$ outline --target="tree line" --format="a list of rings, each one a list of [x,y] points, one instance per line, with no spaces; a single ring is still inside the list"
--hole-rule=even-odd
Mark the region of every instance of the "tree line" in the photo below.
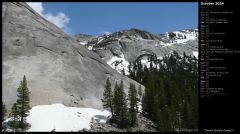
[[[172,55],[165,56],[160,60],[155,61],[150,59],[150,66],[148,67],[142,65],[141,61],[130,63],[129,67],[129,73],[128,77],[140,83],[145,86],[145,91],[142,100],[142,114],[146,117],[155,122],[158,131],[177,131],[185,129],[197,129],[198,125],[198,61],[195,57],[189,56],[184,53],[181,57],[177,52],[173,51]]]

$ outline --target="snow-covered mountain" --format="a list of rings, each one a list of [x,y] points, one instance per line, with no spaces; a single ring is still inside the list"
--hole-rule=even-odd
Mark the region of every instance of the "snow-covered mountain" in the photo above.
[[[86,47],[90,50],[94,51],[114,69],[120,72],[124,69],[127,75],[128,71],[128,67],[129,63],[137,60],[141,60],[143,64],[149,65],[147,58],[148,56],[152,56],[160,60],[163,56],[171,54],[174,51],[178,52],[181,56],[184,52],[188,55],[194,56],[198,59],[198,29],[181,30],[172,32],[167,32],[163,34],[153,34],[149,32],[137,29],[129,29],[120,31],[107,35],[96,37],[86,43]],[[77,41],[81,40],[80,38],[76,38]]]

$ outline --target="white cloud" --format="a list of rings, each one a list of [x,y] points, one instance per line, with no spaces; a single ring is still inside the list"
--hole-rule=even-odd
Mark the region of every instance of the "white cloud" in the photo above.
[[[107,35],[111,34],[111,32],[107,31],[103,31],[100,33]]]
[[[67,31],[69,31],[69,27],[68,29],[67,25],[70,21],[70,18],[62,12],[60,12],[55,15],[51,13],[44,13],[44,8],[42,2],[27,2],[27,4],[31,7],[38,13],[43,16],[43,17],[57,26],[62,29],[66,32]]]
[[[69,23],[70,19],[70,18],[63,13],[61,12],[60,12],[56,15],[54,15],[50,13],[46,14],[44,14],[45,18],[56,25],[60,28],[63,29],[61,28],[67,27],[65,26]]]
[[[31,7],[38,13],[41,15],[44,15],[42,14],[44,10],[43,7],[42,2],[27,2],[27,4]]]

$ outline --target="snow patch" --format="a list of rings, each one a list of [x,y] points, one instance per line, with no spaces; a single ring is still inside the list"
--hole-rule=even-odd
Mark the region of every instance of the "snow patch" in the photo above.
[[[88,43],[86,42],[79,42],[80,45],[84,45],[84,46]]]
[[[173,40],[171,41],[173,42],[168,43],[164,43],[163,46],[163,47],[170,46],[174,44],[185,44],[187,41],[194,40],[197,38],[198,33],[195,31],[192,32],[188,30],[181,30],[183,31],[178,31],[172,32],[176,34],[176,38],[175,36]],[[166,35],[167,38],[169,38],[169,32],[167,32]]]
[[[125,60],[127,59],[124,58],[124,54],[122,53],[119,57],[117,56],[113,56],[108,62],[107,60],[107,64],[111,66],[112,68],[116,70],[120,73],[123,73],[121,72],[124,68],[125,71],[126,76],[127,75],[129,74],[128,69],[129,62]]]
[[[99,122],[106,123],[106,122],[108,118],[112,114],[110,112],[105,110],[103,111],[91,108],[89,108],[67,107],[62,104],[54,104],[50,105],[39,105],[34,107],[30,110],[30,114],[27,118],[27,122],[31,124],[31,128],[26,131],[47,131],[49,132],[55,129],[55,131],[78,131],[84,129],[82,128],[90,129],[91,121],[92,118],[98,121]]]
[[[129,75],[129,69],[128,71],[129,62],[125,59],[123,54],[119,55],[121,56],[113,56],[108,62],[107,60],[107,64],[111,66],[112,68],[116,70],[120,73],[122,74],[122,70],[124,69],[125,71],[125,75]],[[141,62],[144,68],[145,64],[147,67],[148,68],[150,68],[150,61],[147,59],[141,59]],[[159,68],[158,64],[155,64],[153,61],[153,67],[157,67],[158,70]],[[157,57],[157,59],[161,60],[164,57]]]
[[[93,48],[93,46],[89,46],[88,49],[88,50],[92,50]]]
[[[97,44],[98,44],[105,39],[101,37],[100,40],[98,37],[98,41]]]
[[[198,52],[197,51],[193,51],[193,55],[197,58],[198,58]]]

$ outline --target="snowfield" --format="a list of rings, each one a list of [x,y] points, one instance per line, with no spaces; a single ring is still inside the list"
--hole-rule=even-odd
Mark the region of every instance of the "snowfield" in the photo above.
[[[79,42],[79,44],[85,46],[87,43],[88,42]]]
[[[111,116],[110,112],[105,110],[103,111],[91,108],[89,108],[67,107],[62,104],[54,104],[50,105],[39,105],[34,107],[30,110],[30,114],[27,118],[27,122],[31,124],[31,129],[27,130],[28,132],[33,131],[47,131],[47,132],[51,131],[55,128],[55,131],[78,131],[84,129],[82,128],[90,129],[91,122],[91,118],[92,118],[97,122],[106,123],[107,119]]]
[[[195,40],[197,38],[197,34],[199,34],[195,32],[191,32],[188,30],[182,30],[184,32],[176,31],[172,33],[175,33],[176,34],[176,38],[178,39],[174,39],[173,42],[169,43],[165,43],[161,44],[164,46],[162,47],[170,46],[174,44],[184,44],[188,41],[191,40]],[[186,38],[184,39],[179,37],[179,35],[183,37],[185,36]],[[168,38],[169,38],[169,36],[168,32],[166,33]],[[187,33],[182,33],[185,32]]]

